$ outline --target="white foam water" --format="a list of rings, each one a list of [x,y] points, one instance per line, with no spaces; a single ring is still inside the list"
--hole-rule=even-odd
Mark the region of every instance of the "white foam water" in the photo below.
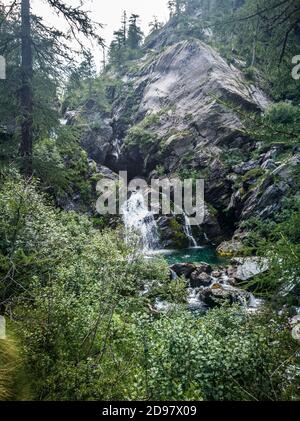
[[[190,244],[189,245],[190,247],[197,248],[198,246],[197,242],[194,237],[192,231],[189,219],[187,215],[185,213],[184,216],[184,232],[186,236],[189,240]]]
[[[136,241],[142,249],[143,252],[147,252],[153,250],[159,249],[159,236],[156,222],[153,213],[149,211],[143,195],[141,192],[133,192],[128,200],[124,204],[121,209],[123,217],[123,220],[125,227],[126,242]]]

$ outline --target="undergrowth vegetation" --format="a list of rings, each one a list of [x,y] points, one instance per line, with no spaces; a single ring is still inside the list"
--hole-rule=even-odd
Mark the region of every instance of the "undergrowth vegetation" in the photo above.
[[[24,117],[19,105],[20,77],[19,37],[20,25],[17,14],[6,21],[1,8],[0,17],[10,38],[19,40],[7,59],[7,79],[0,89],[0,312],[6,321],[6,338],[0,338],[0,400],[84,401],[153,400],[161,401],[210,400],[300,400],[300,380],[299,341],[292,337],[290,317],[300,312],[300,245],[299,150],[300,130],[299,85],[290,77],[292,49],[299,45],[299,20],[285,38],[286,25],[293,21],[293,0],[276,3],[268,0],[266,10],[257,12],[266,0],[240,1],[179,0],[169,1],[170,19],[165,28],[155,17],[150,35],[144,43],[137,15],[124,16],[121,29],[115,32],[109,51],[109,62],[97,76],[91,55],[70,72],[59,74],[50,55],[41,67],[35,53],[33,59],[33,115],[32,177],[23,176],[20,152],[20,123]],[[188,281],[184,278],[171,279],[169,266],[164,258],[145,258],[137,247],[126,243],[123,229],[116,220],[95,215],[96,183],[104,175],[115,176],[106,166],[121,150],[129,153],[138,150],[157,157],[152,169],[138,156],[131,161],[146,172],[149,168],[161,177],[172,171],[181,179],[216,178],[217,201],[207,204],[206,226],[238,230],[242,244],[241,255],[267,258],[269,270],[237,287],[246,289],[265,299],[263,308],[253,314],[242,306],[222,304],[204,313],[187,310]],[[202,115],[177,115],[166,99],[160,111],[145,116],[140,113],[144,86],[136,87],[136,76],[161,71],[159,56],[170,44],[195,38],[204,41],[216,48],[227,61],[240,69],[246,90],[255,85],[264,88],[277,103],[271,103],[262,114],[246,112],[219,99],[219,105],[230,109],[240,120],[239,133],[241,146],[232,149],[215,144],[207,158],[201,148],[207,139],[199,132],[202,139],[197,149],[197,134],[192,126]],[[239,219],[244,204],[255,191],[257,203],[267,189],[274,186],[284,193],[280,205],[267,219],[258,213],[244,219]],[[186,248],[189,241],[180,221],[173,217],[164,227],[172,232],[174,248]],[[94,140],[103,156],[97,163],[82,146],[86,138]],[[195,144],[187,154],[181,147],[177,156],[172,155],[174,144],[190,138]],[[279,6],[284,25],[265,27],[274,18]],[[7,34],[4,30],[0,32],[0,55],[7,49]],[[170,116],[175,125],[166,133],[153,130],[163,127]],[[44,45],[36,27],[36,17],[32,37]],[[268,152],[268,164],[263,169],[259,159]],[[156,305],[162,302],[168,306],[166,311],[159,312]],[[251,165],[244,170],[239,168],[249,161]],[[198,167],[195,156],[205,162]],[[280,58],[280,47],[287,49]]]
[[[13,322],[8,331],[19,337],[18,342],[0,341],[2,366],[0,373],[1,397],[7,399],[17,398],[11,391],[11,384],[16,381],[15,368],[21,363],[23,389],[19,392],[21,397],[46,400],[114,400],[122,399],[183,400],[228,400],[297,399],[297,343],[292,340],[285,316],[278,318],[274,313],[269,324],[270,315],[250,316],[241,308],[225,306],[199,318],[187,312],[182,304],[185,285],[179,280],[170,282],[168,267],[164,260],[145,261],[134,249],[129,249],[123,242],[120,231],[96,231],[87,217],[56,210],[47,197],[39,192],[37,183],[9,177],[3,181],[0,192],[1,272],[1,302]],[[173,308],[165,315],[152,314],[148,307],[155,297],[173,302]]]

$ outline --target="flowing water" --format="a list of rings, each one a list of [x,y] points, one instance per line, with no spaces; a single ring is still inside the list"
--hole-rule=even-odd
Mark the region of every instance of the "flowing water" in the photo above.
[[[189,219],[185,215],[184,231],[190,242],[190,248],[182,250],[164,250],[160,249],[160,245],[158,229],[153,213],[148,210],[148,205],[142,193],[140,192],[134,192],[123,206],[122,211],[123,219],[125,227],[126,242],[137,244],[144,255],[150,258],[156,255],[163,256],[168,262],[170,266],[177,263],[197,263],[204,262],[213,265],[226,265],[226,259],[218,257],[214,248],[210,247],[199,247],[193,235]],[[187,301],[188,307],[191,311],[205,311],[205,306],[202,301],[200,293],[197,288],[189,288]],[[245,304],[250,311],[256,311],[261,305],[261,301],[251,295],[249,303]],[[168,308],[170,304],[158,300],[156,304],[156,309],[161,310]],[[171,277],[176,280],[177,277],[176,273],[171,270]],[[225,278],[222,284],[225,290],[227,285]],[[219,278],[214,282],[220,282]]]
[[[184,215],[184,224],[183,228],[186,236],[189,240],[189,248],[182,250],[164,250],[160,248],[158,228],[153,213],[149,211],[144,197],[141,192],[134,192],[123,206],[122,211],[123,220],[125,227],[126,243],[134,242],[137,243],[144,254],[152,256],[155,255],[162,255],[171,265],[175,263],[196,262],[204,262],[212,264],[219,264],[225,261],[217,257],[214,248],[198,246],[197,242],[193,235],[188,215]]]
[[[125,227],[126,242],[136,241],[140,246],[143,252],[148,252],[159,248],[159,236],[156,222],[153,213],[150,212],[144,198],[143,194],[139,192],[134,192],[123,206],[121,212],[122,210],[123,219]]]
[[[184,216],[184,224],[183,229],[184,227],[184,232],[186,236],[189,240],[190,244],[188,245],[191,247],[198,247],[197,241],[195,239],[192,233],[192,230],[189,219],[185,213]]]

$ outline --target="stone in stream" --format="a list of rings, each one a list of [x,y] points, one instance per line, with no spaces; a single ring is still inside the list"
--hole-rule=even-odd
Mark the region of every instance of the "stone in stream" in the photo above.
[[[222,303],[222,302],[227,301],[231,304],[237,303],[244,304],[244,305],[248,303],[252,295],[248,292],[228,285],[221,285],[220,283],[216,283],[211,286],[205,289],[201,292],[200,297],[204,304],[211,308],[215,307]]]
[[[175,264],[170,267],[171,271],[176,273],[179,276],[185,276],[186,279],[193,279],[194,282],[198,276],[204,273],[205,274],[211,274],[213,270],[211,266],[212,265],[210,265],[206,263],[195,264],[191,263],[177,263],[179,264]]]
[[[198,288],[203,286],[207,287],[208,286],[212,283],[212,279],[210,275],[204,272],[199,272],[198,269],[197,270],[193,272],[190,276],[190,287],[193,288]]]
[[[222,274],[220,271],[216,270],[212,272],[211,275],[213,278],[219,278],[223,275]]]
[[[228,284],[232,286],[235,286],[237,282],[236,279],[232,278],[228,278],[227,281]]]
[[[210,265],[206,263],[199,263],[201,264],[197,265],[197,271],[200,272],[204,272],[208,274],[211,274],[213,270],[211,265]]]
[[[190,263],[179,263],[171,266],[171,270],[177,274],[179,276],[185,276],[186,279],[189,279],[190,275],[196,270],[196,266],[194,264]]]

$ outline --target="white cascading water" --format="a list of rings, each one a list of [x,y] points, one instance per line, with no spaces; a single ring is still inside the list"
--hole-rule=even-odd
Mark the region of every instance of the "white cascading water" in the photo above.
[[[194,248],[198,247],[197,241],[195,239],[192,233],[192,231],[189,219],[187,215],[185,213],[184,215],[184,232],[187,238],[189,239],[190,243],[190,247],[194,247]]]
[[[157,226],[153,213],[150,212],[144,198],[143,194],[139,192],[134,192],[124,204],[121,209],[123,217],[123,221],[125,226],[126,242],[129,243],[133,239],[137,238],[137,240],[140,244],[143,252],[154,250],[159,248],[159,238]]]

